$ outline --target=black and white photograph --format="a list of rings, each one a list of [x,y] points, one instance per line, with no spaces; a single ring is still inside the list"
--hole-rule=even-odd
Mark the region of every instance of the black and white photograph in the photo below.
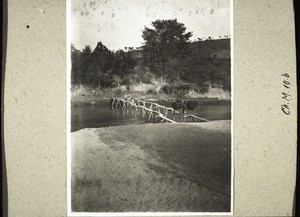
[[[232,2],[227,0],[69,0],[67,33],[69,38],[69,69],[67,73],[69,81],[69,93],[68,171],[68,216],[90,216],[133,213],[148,214],[217,214],[232,214],[233,188],[233,116],[232,101],[233,97],[232,46]]]

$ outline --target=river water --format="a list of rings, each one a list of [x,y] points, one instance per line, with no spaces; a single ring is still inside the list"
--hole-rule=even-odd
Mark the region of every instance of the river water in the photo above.
[[[130,110],[123,111],[118,109],[111,109],[107,103],[102,105],[71,105],[71,132],[73,132],[85,128],[94,128],[114,126],[122,125],[135,124],[143,124],[149,122],[148,115],[142,116],[141,112],[134,113]],[[189,111],[188,114],[193,114],[199,117],[209,120],[227,120],[231,119],[231,105],[207,105],[198,105],[194,111]],[[180,122],[181,120],[179,116],[176,116],[176,121]],[[171,107],[170,105],[164,105]],[[187,121],[191,121],[189,118]],[[151,119],[150,122],[154,122]],[[164,104],[163,102],[159,104]],[[167,116],[170,118],[172,116]]]

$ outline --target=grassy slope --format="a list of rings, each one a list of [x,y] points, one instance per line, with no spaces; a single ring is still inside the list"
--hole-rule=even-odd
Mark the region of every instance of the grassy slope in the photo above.
[[[192,81],[202,81],[206,76],[210,77],[212,83],[218,83],[222,81],[220,80],[227,79],[230,81],[231,64],[230,61],[230,39],[220,39],[218,40],[212,40],[200,41],[191,43],[190,47],[191,51],[190,59],[191,63],[194,67],[188,74],[188,75],[185,79]]]
[[[220,39],[216,40],[211,40],[192,42],[190,45],[191,52],[189,60],[186,64],[191,65],[189,64],[193,63],[192,71],[189,71],[185,79],[189,82],[193,83],[199,81],[205,80],[208,75],[212,77],[210,78],[217,81],[224,78],[222,74],[226,74],[225,78],[230,82],[230,72],[231,68],[230,63],[230,39]],[[107,98],[116,97],[116,95],[114,92],[114,88],[101,90],[94,89],[87,87],[86,88],[75,90],[77,88],[72,88],[72,103],[83,104],[89,104],[94,103],[98,104],[98,100]],[[176,96],[168,95],[160,93],[161,94],[146,94],[147,90],[144,92],[137,92],[127,93],[125,94],[130,95],[135,98],[146,97],[146,98],[165,99],[172,99],[177,98]],[[228,95],[224,92],[222,93],[208,93],[203,96],[204,97],[212,98],[209,101],[219,104],[218,100],[212,99],[214,97],[220,98],[219,94],[220,95]],[[135,57],[140,57],[142,51],[135,50],[128,52],[135,53]],[[218,56],[226,56],[226,58],[218,58]],[[122,94],[118,97],[123,97],[124,94]],[[212,56],[216,53],[216,57]],[[207,99],[203,99],[203,101],[207,101]]]
[[[178,124],[153,124],[122,126],[94,129],[85,129],[72,133],[72,207],[74,211],[104,212],[151,211],[230,211],[230,152],[230,121],[216,121],[207,123],[193,124],[182,123]]]

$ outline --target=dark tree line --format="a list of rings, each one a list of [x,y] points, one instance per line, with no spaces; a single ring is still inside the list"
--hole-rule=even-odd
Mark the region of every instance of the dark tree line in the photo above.
[[[134,68],[136,65],[136,60],[132,57],[130,53],[119,50],[115,52],[110,51],[109,49],[100,42],[99,41],[96,47],[93,52],[89,46],[85,46],[85,48],[81,51],[77,50],[72,44],[71,52],[72,66],[72,84],[82,84],[107,88],[108,87],[113,87],[119,85],[118,80],[124,78],[126,74],[132,73]]]
[[[164,78],[169,84],[181,82],[186,82],[195,83],[202,91],[207,89],[207,84],[217,84],[221,86],[226,90],[230,90],[230,58],[225,59],[217,58],[212,54],[219,49],[214,41],[208,42],[203,41],[191,42],[189,40],[193,32],[186,32],[186,28],[184,24],[180,23],[175,19],[170,20],[157,20],[152,23],[153,28],[145,27],[142,34],[144,41],[143,47],[136,49],[132,47],[125,47],[125,50],[111,51],[99,41],[97,45],[93,51],[88,45],[81,51],[77,50],[72,44],[71,54],[72,64],[72,84],[84,84],[89,86],[102,88],[115,87],[119,85],[129,85],[133,80],[141,82],[150,82],[151,76],[149,77],[149,73],[153,76]],[[218,45],[221,49],[230,49],[230,44],[226,41],[219,40]],[[144,79],[147,76],[150,78]]]

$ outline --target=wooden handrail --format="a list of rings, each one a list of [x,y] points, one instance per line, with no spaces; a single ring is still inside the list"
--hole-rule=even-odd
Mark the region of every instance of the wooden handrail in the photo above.
[[[165,107],[167,106],[160,105],[157,103],[152,102],[148,102],[144,100],[138,99],[129,99],[113,98],[111,102],[111,106],[113,106],[115,101],[117,101],[115,106],[122,105],[118,102],[121,101],[124,103],[122,107],[125,108],[125,105],[129,105],[135,107],[137,110],[137,108],[141,108],[146,111],[150,112],[149,117],[154,113],[155,115],[156,113],[156,117],[159,117],[167,122],[176,123],[178,123],[177,122],[166,117],[166,116],[168,113],[168,111],[172,111],[173,116],[176,115],[180,115],[185,118],[187,117],[191,117],[191,118],[203,121],[208,122],[208,120],[203,118],[201,118],[195,115],[189,114],[185,114],[181,113],[170,107]],[[152,110],[153,106],[157,108],[158,111]],[[164,109],[162,114],[159,108],[160,108]],[[150,108],[147,108],[147,104],[150,105]]]

